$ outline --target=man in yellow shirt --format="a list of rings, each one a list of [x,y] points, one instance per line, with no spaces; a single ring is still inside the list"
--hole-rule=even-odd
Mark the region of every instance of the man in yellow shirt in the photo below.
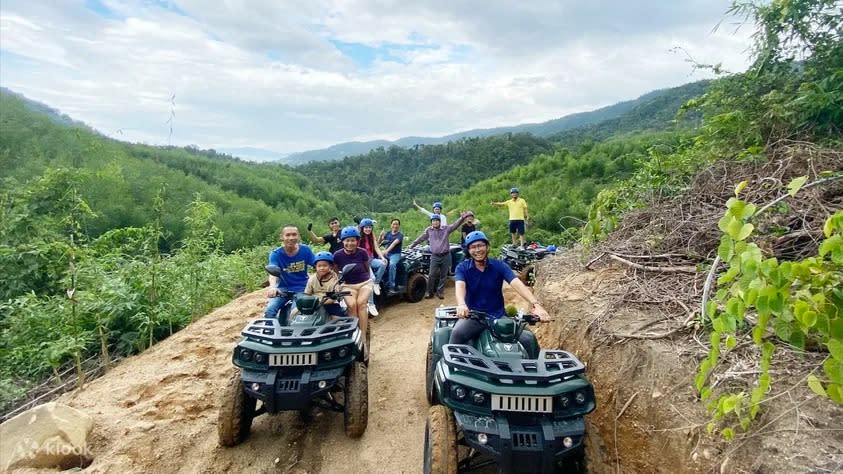
[[[513,247],[516,243],[516,233],[520,239],[520,244],[523,248],[525,241],[525,232],[526,222],[529,218],[528,208],[525,200],[519,196],[519,188],[512,188],[510,192],[511,199],[504,201],[491,201],[490,204],[494,206],[506,206],[509,210],[509,230],[511,234],[512,242]]]

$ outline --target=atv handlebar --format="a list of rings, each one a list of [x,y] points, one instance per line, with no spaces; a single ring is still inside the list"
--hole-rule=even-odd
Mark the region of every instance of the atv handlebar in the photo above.
[[[554,321],[554,319],[543,320],[537,315],[530,313],[520,313],[513,318],[518,322],[533,325],[540,323]],[[492,316],[484,312],[473,310],[469,310],[468,318],[480,321],[484,321],[494,319]]]

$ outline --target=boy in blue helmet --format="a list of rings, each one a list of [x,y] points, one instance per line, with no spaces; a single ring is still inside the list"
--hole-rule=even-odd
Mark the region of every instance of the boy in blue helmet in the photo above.
[[[267,305],[264,316],[266,318],[275,318],[280,310],[288,301],[282,296],[280,290],[285,290],[299,293],[305,289],[308,279],[307,266],[315,264],[314,255],[310,247],[300,243],[300,234],[298,228],[293,225],[286,225],[282,230],[280,235],[283,245],[271,251],[268,260],[269,265],[278,265],[281,269],[281,278],[271,275],[269,277],[269,285],[270,289],[268,295],[270,299]]]
[[[454,327],[449,340],[449,344],[464,344],[479,335],[490,321],[485,322],[467,318],[470,310],[484,312],[494,319],[505,316],[505,304],[502,287],[504,281],[508,282],[513,289],[532,306],[530,311],[544,320],[550,319],[548,314],[528,287],[517,277],[509,266],[501,260],[488,258],[490,242],[482,231],[475,231],[466,236],[465,245],[470,256],[458,265],[455,272],[455,287],[458,321]],[[524,330],[518,340],[533,358],[538,357],[538,345],[532,332]]]
[[[304,290],[304,294],[316,296],[321,299],[326,296],[328,292],[332,292],[337,291],[338,280],[338,276],[334,269],[334,259],[332,253],[325,251],[320,251],[315,256],[315,272],[309,278],[306,286]],[[337,301],[330,299],[324,301],[323,306],[328,314],[335,316],[344,316],[345,312]]]

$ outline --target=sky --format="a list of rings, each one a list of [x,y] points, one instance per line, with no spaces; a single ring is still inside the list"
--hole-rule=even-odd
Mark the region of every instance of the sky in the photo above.
[[[249,147],[286,153],[322,148],[345,141],[392,140],[407,136],[441,136],[465,130],[541,122],[635,98],[647,92],[712,77],[707,71],[695,70],[688,59],[707,64],[721,63],[726,70],[740,73],[748,67],[751,25],[726,14],[732,0],[495,0],[473,1],[445,0],[171,0],[1,0],[0,5],[0,85],[53,107],[115,139],[158,145],[187,145],[218,149]]]

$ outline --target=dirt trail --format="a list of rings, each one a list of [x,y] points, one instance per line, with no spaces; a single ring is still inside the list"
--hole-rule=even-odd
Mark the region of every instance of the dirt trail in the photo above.
[[[245,323],[261,314],[266,300],[264,290],[247,294],[206,316],[144,353],[126,360],[81,390],[65,395],[59,400],[91,414],[95,421],[92,443],[95,460],[86,472],[238,472],[411,473],[420,472],[425,421],[428,407],[424,394],[424,356],[435,308],[441,304],[454,304],[452,282],[446,300],[426,299],[414,304],[398,301],[381,309],[380,316],[373,321],[372,350],[369,372],[369,423],[365,436],[355,440],[345,437],[342,413],[318,412],[307,424],[295,413],[258,417],[254,422],[251,436],[242,445],[232,448],[220,448],[217,443],[217,421],[218,397],[232,371],[231,352]]]

